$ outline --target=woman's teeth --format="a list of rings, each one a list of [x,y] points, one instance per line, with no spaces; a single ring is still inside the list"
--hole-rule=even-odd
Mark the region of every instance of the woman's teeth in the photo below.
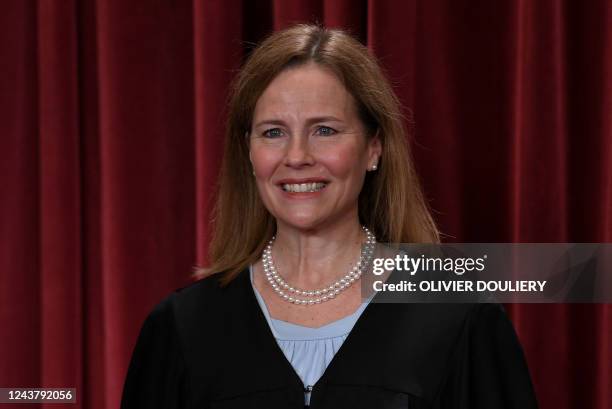
[[[322,189],[326,186],[326,183],[302,183],[300,184],[283,184],[282,189],[289,192],[313,192],[318,191]]]

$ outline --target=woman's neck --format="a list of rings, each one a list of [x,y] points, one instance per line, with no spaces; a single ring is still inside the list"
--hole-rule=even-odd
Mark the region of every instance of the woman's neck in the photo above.
[[[331,283],[345,275],[354,267],[359,258],[362,244],[365,240],[365,235],[356,217],[340,223],[306,231],[286,226],[281,223],[277,223],[277,233],[272,252],[273,260],[278,272],[286,281],[299,288],[308,289],[320,288]]]

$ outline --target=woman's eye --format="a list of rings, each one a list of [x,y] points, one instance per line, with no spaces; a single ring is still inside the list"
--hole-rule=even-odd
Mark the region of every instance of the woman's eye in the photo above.
[[[316,133],[320,135],[327,136],[329,136],[334,134],[337,132],[334,129],[326,126],[321,126],[317,128]]]
[[[263,134],[263,136],[270,138],[276,138],[282,136],[282,130],[278,128],[274,128],[272,129],[266,130]]]

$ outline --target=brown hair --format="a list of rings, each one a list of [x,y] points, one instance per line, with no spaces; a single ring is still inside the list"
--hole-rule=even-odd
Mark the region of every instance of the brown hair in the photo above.
[[[253,113],[258,99],[270,83],[281,71],[293,66],[314,62],[332,70],[355,98],[359,108],[359,114],[368,131],[368,137],[378,136],[383,147],[377,171],[367,173],[359,199],[359,221],[375,233],[378,241],[392,243],[407,242],[430,243],[439,242],[439,234],[424,199],[411,157],[398,100],[376,60],[363,45],[343,31],[312,25],[300,24],[272,34],[255,49],[234,81],[230,93],[225,144],[216,203],[213,212],[213,234],[209,249],[210,265],[203,274],[224,273],[221,282],[226,285],[241,271],[259,258],[264,247],[275,231],[276,223],[261,201],[252,173],[249,157],[249,140],[244,136],[250,132]]]

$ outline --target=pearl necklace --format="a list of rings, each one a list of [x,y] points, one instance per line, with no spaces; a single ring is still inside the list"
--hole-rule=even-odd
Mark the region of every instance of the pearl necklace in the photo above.
[[[305,290],[293,287],[286,282],[277,272],[272,259],[272,246],[275,240],[275,236],[273,236],[264,250],[262,258],[265,274],[268,281],[274,290],[280,297],[289,302],[300,305],[308,305],[319,304],[334,298],[360,278],[363,272],[368,266],[373,254],[376,243],[376,238],[365,226],[361,226],[367,236],[365,244],[362,249],[359,260],[350,272],[330,286],[315,290]],[[298,298],[293,295],[296,295],[307,298]]]

